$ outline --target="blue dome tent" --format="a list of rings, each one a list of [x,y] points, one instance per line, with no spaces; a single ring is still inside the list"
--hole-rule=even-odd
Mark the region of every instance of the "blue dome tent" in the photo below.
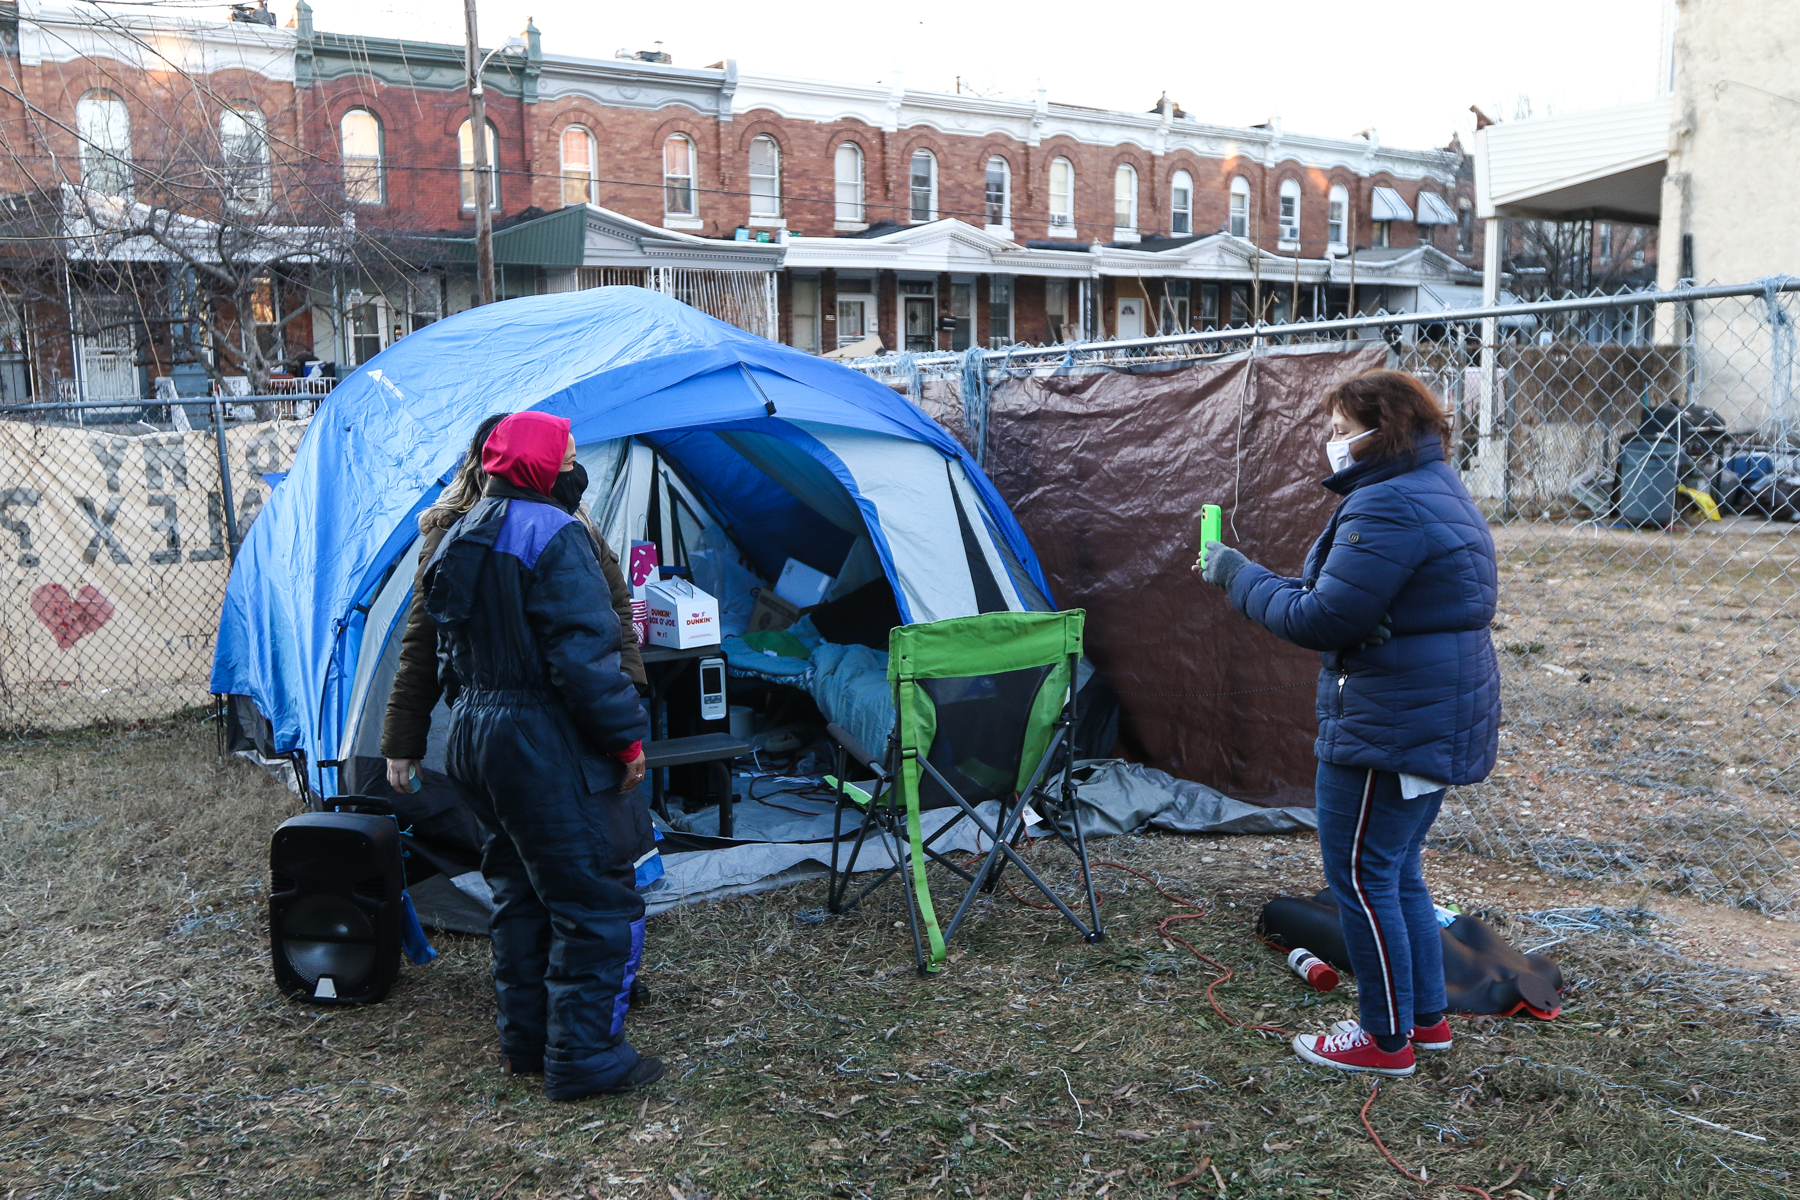
[[[213,693],[250,697],[268,723],[274,750],[304,755],[310,785],[326,797],[341,790],[333,764],[373,755],[415,562],[416,517],[439,495],[480,420],[494,411],[540,410],[568,418],[591,480],[588,502],[614,545],[641,534],[652,488],[659,480],[712,546],[727,543],[769,581],[791,557],[832,576],[886,575],[902,621],[930,621],[1004,608],[1015,611],[1050,608],[1044,575],[1017,522],[965,449],[908,400],[858,372],[739,330],[668,297],[627,286],[508,300],[456,315],[402,339],[341,382],[319,409],[291,468],[250,530],[233,567],[222,609],[211,683]]]

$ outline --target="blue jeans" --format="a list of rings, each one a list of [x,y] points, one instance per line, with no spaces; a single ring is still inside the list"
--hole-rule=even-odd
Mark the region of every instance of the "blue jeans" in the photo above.
[[[1361,1026],[1371,1035],[1407,1034],[1413,1028],[1415,1015],[1442,1012],[1446,1006],[1440,929],[1422,871],[1420,851],[1445,797],[1442,790],[1407,800],[1403,798],[1397,773],[1319,763],[1316,781],[1318,831],[1325,876],[1337,903],[1350,962],[1357,981]]]

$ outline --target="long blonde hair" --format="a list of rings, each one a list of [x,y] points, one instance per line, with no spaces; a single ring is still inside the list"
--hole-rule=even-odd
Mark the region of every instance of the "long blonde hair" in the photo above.
[[[481,464],[486,441],[493,430],[507,414],[493,414],[483,420],[475,432],[469,448],[452,480],[444,489],[435,504],[418,517],[421,532],[436,525],[448,526],[471,509],[481,499],[488,477]]]

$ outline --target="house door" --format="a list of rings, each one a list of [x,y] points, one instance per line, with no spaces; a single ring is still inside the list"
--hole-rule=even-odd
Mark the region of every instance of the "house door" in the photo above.
[[[99,330],[94,335],[80,339],[85,399],[91,401],[136,399],[140,395],[131,327],[120,324]]]
[[[933,351],[937,349],[936,313],[936,302],[933,296],[908,295],[904,297],[904,349],[910,351]]]
[[[1116,303],[1116,314],[1115,335],[1119,340],[1144,337],[1144,302],[1142,298],[1119,298]]]

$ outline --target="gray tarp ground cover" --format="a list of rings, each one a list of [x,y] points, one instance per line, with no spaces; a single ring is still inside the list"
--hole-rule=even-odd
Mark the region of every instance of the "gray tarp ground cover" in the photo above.
[[[1085,834],[1090,837],[1153,831],[1183,834],[1268,834],[1316,830],[1316,814],[1313,808],[1265,808],[1235,800],[1203,784],[1175,778],[1158,769],[1120,760],[1095,760],[1078,764],[1079,793]]]
[[[644,898],[651,914],[689,903],[763,892],[826,874],[831,856],[833,804],[801,793],[819,786],[812,780],[779,780],[772,786],[764,776],[759,799],[741,798],[734,807],[734,828],[741,840],[719,849],[664,854],[665,876]],[[1091,760],[1077,765],[1078,793],[1086,836],[1101,837],[1149,831],[1185,834],[1258,834],[1300,832],[1316,828],[1314,809],[1263,808],[1234,800],[1204,785],[1174,778],[1155,768],[1119,760]],[[423,923],[459,932],[485,933],[485,884],[477,873],[451,881],[437,875],[410,890]],[[991,846],[965,821],[934,843],[937,849],[973,852]],[[888,845],[872,834],[859,855],[857,870],[883,870],[894,862]],[[717,809],[706,809],[682,820],[687,833],[716,836]],[[927,838],[950,820],[958,810],[938,809],[922,813],[921,824]],[[976,809],[990,824],[997,818],[998,805],[991,801]],[[845,834],[854,837],[856,814],[846,812]]]

